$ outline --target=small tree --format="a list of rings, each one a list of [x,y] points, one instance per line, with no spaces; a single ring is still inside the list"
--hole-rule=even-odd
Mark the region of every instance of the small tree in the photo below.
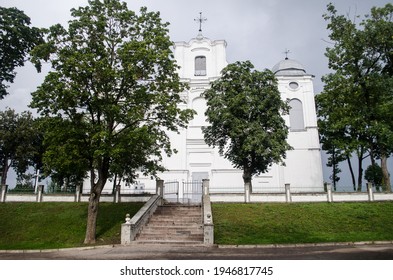
[[[141,8],[139,15],[128,9],[126,3],[115,0],[90,0],[88,6],[70,10],[74,19],[69,22],[68,30],[58,24],[49,28],[46,42],[33,50],[34,62],[38,67],[42,58],[51,62],[53,69],[46,77],[44,82],[33,95],[32,107],[38,108],[40,113],[51,118],[56,125],[48,125],[45,140],[48,149],[43,159],[47,169],[84,176],[90,176],[90,194],[85,241],[86,244],[96,243],[96,224],[101,193],[107,181],[115,175],[134,179],[137,170],[153,175],[163,169],[160,165],[163,151],[171,155],[172,149],[166,131],[178,131],[179,127],[184,127],[194,114],[192,110],[182,110],[177,106],[183,101],[180,94],[186,86],[180,81],[171,49],[172,45],[168,35],[167,23],[162,23],[159,13],[148,12],[146,8]]]
[[[0,112],[0,149],[1,179],[1,184],[5,185],[7,181],[7,177],[9,169],[12,168],[20,175],[24,173],[30,165],[31,159],[35,153],[34,138],[34,120],[30,112],[24,112],[18,115],[13,109],[8,109],[5,111]]]
[[[367,181],[370,182],[375,186],[379,188],[379,186],[381,186],[383,179],[383,174],[382,169],[378,164],[374,164],[368,166],[365,172],[365,176],[364,176]]]
[[[243,170],[243,179],[245,184],[251,184],[253,175],[266,172],[273,163],[282,163],[286,156],[286,151],[292,149],[287,142],[288,129],[282,116],[289,113],[289,107],[287,103],[282,101],[275,76],[270,70],[256,71],[250,61],[232,63],[223,69],[222,76],[211,84],[211,88],[203,93],[207,101],[207,110],[205,114],[210,125],[203,129],[205,141],[209,146],[218,147],[220,154],[230,161],[235,167]]]
[[[30,27],[30,18],[21,11],[15,8],[10,8],[0,7],[0,99],[1,99],[8,94],[7,89],[7,83],[12,83],[16,75],[15,68],[19,66],[23,66],[27,55],[35,45],[43,42],[40,29],[34,27]]]

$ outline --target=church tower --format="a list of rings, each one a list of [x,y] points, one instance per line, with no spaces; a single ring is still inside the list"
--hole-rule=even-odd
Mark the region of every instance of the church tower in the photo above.
[[[294,149],[287,152],[286,165],[284,169],[284,181],[291,184],[291,189],[295,191],[323,191],[323,180],[321,156],[316,114],[313,85],[313,75],[308,74],[302,64],[287,57],[275,65],[272,70],[278,79],[278,88],[281,94],[283,100],[289,100],[290,109],[289,116],[285,116],[287,125],[290,131],[288,138],[288,142]]]
[[[203,179],[208,179],[212,180],[214,173],[223,168],[232,170],[231,165],[227,163],[223,165],[217,153],[205,143],[202,131],[202,127],[208,125],[204,114],[206,109],[206,100],[201,96],[204,91],[209,88],[211,82],[218,78],[222,69],[228,64],[226,60],[226,42],[223,40],[211,40],[203,36],[200,30],[197,37],[192,39],[188,42],[176,42],[174,46],[174,53],[175,59],[180,67],[179,74],[181,81],[189,84],[189,89],[182,94],[182,98],[187,102],[184,108],[189,108],[196,111],[194,118],[189,124],[187,129],[183,130],[180,134],[170,134],[172,146],[177,149],[178,153],[169,158],[166,158],[162,164],[169,170],[160,176],[163,180],[195,181],[199,181]]]

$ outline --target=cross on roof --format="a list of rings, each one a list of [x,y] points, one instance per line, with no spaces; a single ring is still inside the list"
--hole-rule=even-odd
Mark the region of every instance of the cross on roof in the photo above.
[[[290,50],[286,49],[285,48],[284,54],[286,55],[285,59],[287,60],[288,59],[288,55],[290,52]]]
[[[207,21],[207,19],[202,17],[202,12],[198,13],[200,14],[199,18],[194,19],[194,21],[198,21],[199,23],[199,32],[202,32],[202,23],[206,21]]]

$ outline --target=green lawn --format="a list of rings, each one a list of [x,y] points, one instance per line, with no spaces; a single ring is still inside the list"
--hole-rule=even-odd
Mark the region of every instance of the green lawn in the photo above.
[[[60,248],[83,246],[83,242],[85,234],[88,203],[0,203],[0,249],[37,249]],[[97,245],[120,243],[120,237],[121,223],[123,223],[126,213],[134,214],[142,207],[143,203],[100,203],[99,214],[97,224]]]
[[[364,203],[311,203],[275,204],[271,203],[257,204],[222,204],[216,203],[212,205],[213,216],[215,228],[215,244],[273,244],[296,243],[332,242],[370,241],[385,240],[393,240],[393,202],[378,202],[372,203],[366,202]]]

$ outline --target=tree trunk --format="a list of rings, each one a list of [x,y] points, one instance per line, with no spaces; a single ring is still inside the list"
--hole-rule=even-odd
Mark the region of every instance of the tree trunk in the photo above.
[[[100,194],[97,193],[99,192],[93,191],[90,195],[88,209],[87,224],[86,229],[86,233],[85,237],[84,244],[94,244],[96,241],[96,225],[98,214],[98,213]]]
[[[358,178],[357,191],[360,192],[361,192],[362,188],[363,170],[362,164],[363,160],[363,148],[362,146],[360,153],[358,153],[358,168],[359,172],[358,173]]]
[[[96,240],[96,227],[98,214],[99,204],[100,197],[103,189],[108,178],[109,170],[109,158],[104,158],[98,169],[98,179],[97,183],[94,183],[95,174],[93,169],[90,173],[92,177],[91,180],[91,192],[89,200],[87,222],[85,239],[83,244],[95,244]]]
[[[243,172],[243,177],[244,185],[246,185],[246,183],[249,183],[250,187],[250,193],[252,193],[252,181],[251,183],[252,179],[251,170],[249,167],[244,167]]]
[[[350,171],[353,187],[354,191],[356,191],[356,181],[354,173],[351,162],[349,155],[346,155],[347,159],[348,166]]]
[[[6,185],[7,178],[8,172],[10,165],[8,163],[8,159],[6,156],[3,160],[2,165],[2,169],[1,169],[2,171],[0,175],[1,175],[1,185]]]
[[[383,152],[381,156],[381,167],[383,175],[382,185],[384,191],[391,192],[391,188],[390,175],[388,171],[387,162],[387,158],[386,153]]]
[[[333,182],[333,186],[335,192],[336,190],[337,180],[336,180],[337,175],[337,171],[336,156],[335,157],[336,153],[336,149],[333,149],[332,158],[332,164],[333,162],[332,167],[333,167],[332,172],[333,180],[332,180]]]

